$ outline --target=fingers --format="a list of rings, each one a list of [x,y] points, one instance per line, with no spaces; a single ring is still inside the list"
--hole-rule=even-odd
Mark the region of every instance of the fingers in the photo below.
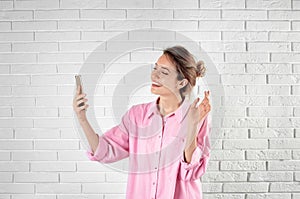
[[[80,94],[79,95],[77,94],[76,94],[73,99],[73,104],[75,104],[78,100],[85,99],[83,98],[87,95],[84,93]]]
[[[209,103],[209,91],[204,91],[205,96],[201,103],[201,104],[205,104],[205,105]]]
[[[85,104],[86,101],[87,103],[88,99],[80,99],[82,100],[78,100],[76,103],[77,107],[78,106],[82,103]]]
[[[86,101],[87,103],[88,99],[84,98],[86,95],[84,92],[83,94],[81,94],[75,97],[75,101],[74,102],[78,108],[80,105],[80,107],[85,104]]]
[[[80,110],[88,110],[86,109],[90,106],[87,104],[84,105],[79,107]]]
[[[205,94],[205,98],[207,98],[208,100],[210,93],[209,91],[205,91],[204,94]]]
[[[205,97],[207,97],[208,98],[210,93],[208,92],[210,91],[205,91]]]
[[[209,104],[205,105],[204,105],[203,109],[204,107],[204,111],[210,111],[211,107],[211,105]]]
[[[209,96],[210,92],[208,91],[204,91],[205,96],[200,105],[199,104],[199,109],[203,109],[206,113],[207,109],[209,112],[211,107],[209,101]]]
[[[78,96],[77,95],[75,99],[76,101],[80,100],[80,99],[85,97],[87,95],[84,93],[79,95]]]
[[[208,103],[209,105],[209,98],[210,92],[208,91],[204,91],[205,98],[204,96],[204,98],[198,107],[199,108],[204,105],[205,107]],[[199,102],[200,98],[198,97],[193,101],[192,106],[192,107],[196,108],[196,104]]]
[[[84,110],[85,112],[89,106],[90,105],[86,104],[85,105],[78,107],[77,107],[74,109],[77,114],[78,114],[82,111]]]
[[[88,110],[86,109],[90,106],[86,103],[84,103],[88,101],[88,99],[81,99],[73,103],[73,107],[76,113],[79,113],[83,110]]]
[[[85,103],[89,100],[84,97],[86,97],[86,93],[84,93],[78,94],[78,93],[80,89],[79,87],[78,87],[75,95],[73,101],[73,106],[75,111],[78,112],[82,110],[82,109],[86,109],[87,108],[86,106],[87,104]]]

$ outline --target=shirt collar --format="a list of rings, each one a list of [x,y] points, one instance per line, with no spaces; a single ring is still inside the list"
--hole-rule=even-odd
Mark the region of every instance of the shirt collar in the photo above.
[[[184,100],[182,103],[174,112],[170,113],[163,117],[169,117],[173,115],[175,115],[175,117],[180,124],[186,114],[189,107],[190,106],[189,101],[186,96]],[[149,106],[149,108],[147,112],[146,117],[149,119],[153,114],[157,114],[160,115],[160,113],[157,106],[158,102],[160,98],[160,95],[156,100],[152,101]]]

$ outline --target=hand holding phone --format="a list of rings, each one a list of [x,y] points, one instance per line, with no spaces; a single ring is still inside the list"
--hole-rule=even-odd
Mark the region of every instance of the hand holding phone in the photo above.
[[[82,87],[82,83],[81,76],[79,75],[75,75],[76,82],[77,88],[77,92],[79,89],[79,93],[77,94],[82,94],[83,90]],[[79,104],[78,107],[84,106],[85,103],[83,102]],[[84,99],[82,98],[78,99],[80,100]]]
[[[80,120],[81,119],[85,119],[85,112],[87,109],[87,108],[89,105],[84,102],[88,101],[89,100],[83,97],[87,96],[85,95],[87,94],[83,93],[82,84],[81,76],[79,75],[75,75],[76,85],[77,87],[75,96],[73,100],[73,108],[77,114]],[[83,110],[85,111],[82,111]]]

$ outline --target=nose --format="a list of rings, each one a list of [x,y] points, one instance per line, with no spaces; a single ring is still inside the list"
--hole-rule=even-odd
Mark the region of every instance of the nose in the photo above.
[[[160,79],[160,71],[156,70],[153,69],[151,75],[153,79]]]

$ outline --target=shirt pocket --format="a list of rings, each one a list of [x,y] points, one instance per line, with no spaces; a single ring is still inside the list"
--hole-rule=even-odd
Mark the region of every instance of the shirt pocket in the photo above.
[[[170,135],[172,136],[168,135],[170,136],[165,136],[165,140],[164,138],[165,143],[171,144],[170,143],[176,144],[174,143],[181,143],[185,141],[185,138],[184,138],[180,136],[176,136]]]

